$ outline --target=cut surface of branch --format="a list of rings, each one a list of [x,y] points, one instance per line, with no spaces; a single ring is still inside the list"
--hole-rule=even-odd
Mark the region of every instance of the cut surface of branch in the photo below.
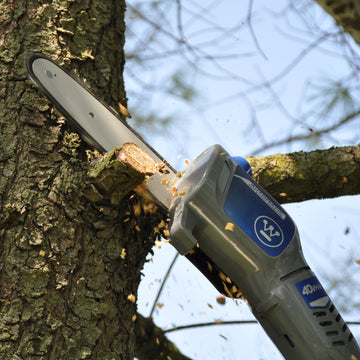
[[[125,143],[122,147],[117,156],[117,159],[122,161],[125,164],[127,164],[132,167],[139,172],[144,175],[153,175],[158,172],[160,168],[164,166],[163,164],[157,164],[147,153],[134,143]]]

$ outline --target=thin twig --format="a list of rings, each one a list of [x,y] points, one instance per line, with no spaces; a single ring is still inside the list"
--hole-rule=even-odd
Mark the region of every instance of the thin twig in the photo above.
[[[254,42],[256,47],[265,60],[269,60],[268,59],[266,55],[260,46],[260,45],[255,34],[254,30],[252,26],[252,14],[253,0],[249,0],[249,4],[247,18],[247,22],[250,32],[252,38]]]
[[[178,251],[169,267],[165,276],[160,287],[157,295],[154,301],[149,317],[151,318],[153,314],[155,309],[158,302],[158,300],[161,294],[165,284],[177,259],[179,255]]]
[[[347,116],[337,123],[326,128],[315,131],[309,134],[304,134],[295,136],[291,136],[285,139],[280,140],[272,142],[257,149],[251,152],[253,156],[257,155],[265,150],[267,150],[276,146],[282,145],[298,141],[306,140],[312,138],[317,137],[323,134],[329,133],[334,130],[338,128],[352,120],[360,114],[360,108],[358,110]]]
[[[164,330],[164,333],[166,333],[183,330],[193,328],[203,327],[210,326],[226,325],[245,324],[257,324],[257,320],[237,320],[233,321],[219,321],[202,323],[185,325],[183,326],[179,326],[169,329]]]

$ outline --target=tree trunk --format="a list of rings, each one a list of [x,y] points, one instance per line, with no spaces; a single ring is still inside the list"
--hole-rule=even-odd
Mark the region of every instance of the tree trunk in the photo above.
[[[24,64],[25,57],[33,52],[41,52],[76,70],[107,103],[113,104],[125,98],[122,75],[124,62],[124,1],[95,0],[52,2],[33,0],[0,2],[0,140],[0,270],[0,359],[134,359],[134,352],[136,307],[135,302],[141,269],[152,244],[154,215],[145,215],[135,195],[113,203],[86,180],[88,147],[54,110],[28,79]],[[144,178],[135,176],[133,186]],[[125,167],[123,179],[129,179]]]

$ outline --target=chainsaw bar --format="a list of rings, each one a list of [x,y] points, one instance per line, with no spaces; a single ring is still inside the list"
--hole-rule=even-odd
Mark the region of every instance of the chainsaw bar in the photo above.
[[[176,171],[133,129],[124,121],[116,111],[107,105],[95,95],[77,78],[50,59],[40,54],[32,54],[26,60],[26,64],[27,70],[31,79],[54,105],[58,110],[77,130],[84,140],[101,152],[105,152],[110,151],[114,148],[128,142],[136,144],[143,150],[157,163],[164,163],[167,174],[155,174],[148,181],[148,191],[153,200],[157,202],[166,211],[169,207],[169,191],[167,191],[161,180],[165,178],[167,183],[175,177]]]

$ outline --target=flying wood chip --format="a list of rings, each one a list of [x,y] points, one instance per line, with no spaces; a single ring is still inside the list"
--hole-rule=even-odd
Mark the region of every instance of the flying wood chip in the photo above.
[[[225,225],[225,230],[232,231],[234,230],[234,224],[229,222]]]
[[[118,101],[118,105],[120,113],[124,116],[130,118],[132,117],[130,113],[129,112],[126,107],[119,102]]]

